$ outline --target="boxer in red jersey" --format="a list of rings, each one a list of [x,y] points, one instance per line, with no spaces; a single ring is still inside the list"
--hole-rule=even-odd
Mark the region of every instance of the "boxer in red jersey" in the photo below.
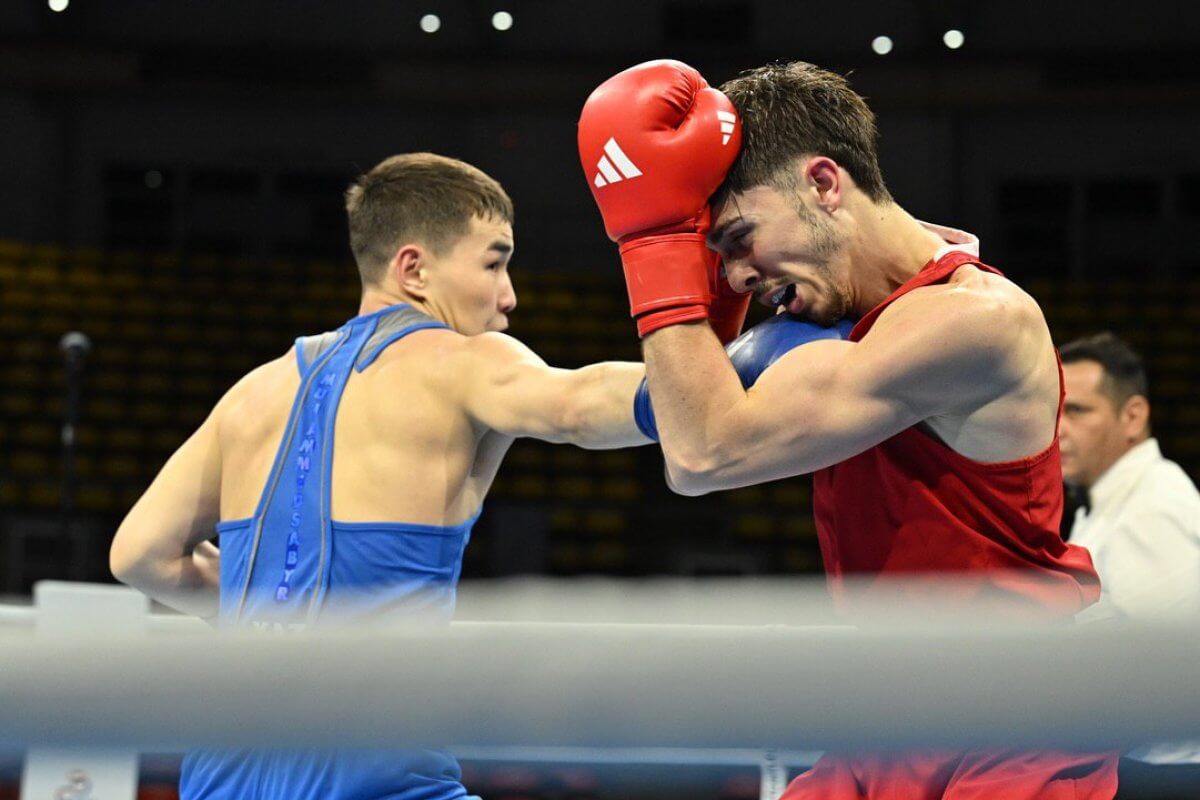
[[[874,115],[842,77],[803,63],[762,67],[712,90],[696,71],[678,62],[658,61],[633,67],[602,84],[584,106],[579,129],[580,157],[611,238],[619,242],[670,480],[680,493],[698,494],[815,472],[815,514],[827,572],[837,600],[846,605],[849,574],[869,593],[882,576],[930,572],[954,576],[951,590],[928,579],[909,595],[914,603],[949,592],[963,607],[987,597],[988,608],[1068,617],[1098,599],[1099,583],[1086,551],[1062,542],[1057,532],[1063,506],[1057,434],[1063,396],[1060,365],[1040,308],[1025,292],[979,260],[977,240],[965,233],[919,222],[893,201],[878,169]],[[882,798],[1110,799],[1116,791],[1116,754],[995,751],[827,756],[788,787],[784,800]],[[847,341],[822,340],[795,349],[770,366],[748,390],[742,387],[708,320],[726,300],[721,260],[730,286],[773,308],[826,324],[848,317],[860,320]]]

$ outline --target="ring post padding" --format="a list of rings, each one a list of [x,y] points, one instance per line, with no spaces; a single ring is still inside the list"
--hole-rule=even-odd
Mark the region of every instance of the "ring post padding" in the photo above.
[[[787,785],[787,771],[786,766],[780,758],[777,752],[773,750],[768,750],[763,753],[759,763],[760,771],[760,800],[779,800]]]
[[[38,639],[55,641],[88,640],[103,631],[117,636],[134,636],[144,631],[149,610],[147,598],[139,592],[122,587],[99,584],[41,581],[34,586],[35,635]],[[42,748],[29,749],[24,764],[20,797],[26,800],[57,798],[64,800],[134,800],[137,791],[138,761],[137,751],[121,748]],[[76,657],[85,662],[93,655],[82,645]],[[60,724],[70,726],[73,721],[65,717]]]

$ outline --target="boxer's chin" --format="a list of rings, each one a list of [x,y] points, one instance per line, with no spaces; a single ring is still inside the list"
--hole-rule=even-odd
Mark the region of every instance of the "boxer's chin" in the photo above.
[[[831,327],[842,319],[842,316],[828,309],[813,309],[806,315],[809,320],[823,327]]]
[[[823,327],[830,327],[846,317],[848,310],[847,305],[837,293],[823,292],[815,301],[804,310],[803,317]]]

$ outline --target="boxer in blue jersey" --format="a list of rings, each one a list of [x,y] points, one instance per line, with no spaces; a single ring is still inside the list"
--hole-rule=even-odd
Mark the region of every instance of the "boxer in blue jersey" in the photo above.
[[[507,268],[513,251],[512,204],[499,183],[465,163],[429,154],[410,154],[387,159],[358,180],[346,194],[352,246],[364,289],[358,314],[334,331],[300,338],[285,355],[250,372],[224,396],[194,435],[174,454],[122,523],[111,548],[110,565],[118,579],[181,611],[216,620],[219,626],[285,630],[351,618],[450,618],[465,545],[502,458],[517,436],[605,449],[649,443],[634,421],[634,394],[644,373],[640,364],[609,362],[574,370],[552,369],[528,348],[502,333],[517,302]],[[180,786],[183,800],[223,798],[452,800],[466,796],[456,759],[441,750],[336,753],[264,750],[251,752],[200,752],[186,757]]]
[[[359,314],[334,331],[300,338],[284,356],[249,373],[224,396],[201,427],[172,457],[121,525],[111,548],[111,567],[116,577],[175,609],[213,619],[221,626],[285,630],[357,618],[450,619],[465,546],[489,486],[510,444],[521,435],[597,449],[637,445],[658,437],[641,364],[608,362],[570,371],[551,368],[527,348],[501,333],[517,301],[507,269],[513,246],[511,202],[496,182],[468,164],[428,154],[390,158],[362,177],[346,194],[352,246],[364,286]],[[466,796],[456,760],[445,751],[303,752],[265,749],[253,752],[196,752],[185,758],[181,786],[183,800],[254,798],[449,800]],[[749,385],[783,353],[809,341],[844,336],[845,331],[778,316],[729,344],[730,357],[743,384]]]

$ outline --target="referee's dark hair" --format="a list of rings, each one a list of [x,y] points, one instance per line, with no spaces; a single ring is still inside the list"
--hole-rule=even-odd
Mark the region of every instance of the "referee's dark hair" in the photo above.
[[[1100,388],[1110,399],[1116,409],[1120,410],[1131,397],[1140,396],[1149,399],[1147,376],[1142,358],[1131,346],[1108,331],[1070,341],[1059,350],[1063,364],[1085,361],[1094,361],[1100,365],[1104,374]]]

